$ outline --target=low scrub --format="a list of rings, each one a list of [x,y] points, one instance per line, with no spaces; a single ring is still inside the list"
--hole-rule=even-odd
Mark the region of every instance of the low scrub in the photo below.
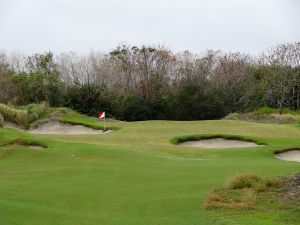
[[[258,122],[269,123],[290,124],[294,124],[299,122],[300,120],[300,111],[295,111],[288,109],[283,109],[282,115],[281,113],[280,115],[277,109],[266,107],[262,107],[252,112],[242,113],[232,113],[226,116],[225,119],[234,120],[240,120]]]
[[[265,178],[258,176],[254,174],[241,174],[231,178],[228,182],[226,186],[222,188],[214,190],[207,198],[203,205],[204,208],[224,208],[237,209],[235,208],[244,209],[255,209],[257,206],[257,198],[262,196],[261,192],[262,193],[271,192],[283,185],[283,180],[279,178]]]

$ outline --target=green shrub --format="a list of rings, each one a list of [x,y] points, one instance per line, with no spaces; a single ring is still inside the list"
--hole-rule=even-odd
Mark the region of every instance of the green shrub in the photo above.
[[[39,104],[31,104],[27,106],[31,106],[27,108],[29,113],[34,113],[38,115],[38,118],[41,118],[49,109],[49,104],[45,102],[43,102]]]
[[[29,121],[30,123],[35,121],[39,119],[39,118],[38,114],[33,112],[34,113],[30,113],[29,116]]]

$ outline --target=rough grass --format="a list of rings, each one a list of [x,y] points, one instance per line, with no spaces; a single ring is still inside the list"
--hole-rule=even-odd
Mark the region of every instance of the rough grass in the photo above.
[[[1,113],[0,114],[0,127],[4,127],[3,126],[4,119]]]
[[[264,195],[268,196],[268,194],[260,194],[263,193],[272,192],[275,190],[277,190],[283,186],[283,179],[278,177],[270,177],[264,178],[255,174],[241,174],[235,176],[230,179],[225,187],[215,190],[208,196],[203,205],[204,208],[212,208],[247,209],[254,209],[258,207],[257,202],[257,197],[262,199],[265,197]]]

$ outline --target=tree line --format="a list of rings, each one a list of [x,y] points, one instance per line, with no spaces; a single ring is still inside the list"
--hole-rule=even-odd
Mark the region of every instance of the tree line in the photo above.
[[[39,53],[29,56],[0,54],[0,103],[20,104],[37,103],[47,101],[52,106],[63,106],[70,107],[82,113],[94,116],[100,111],[105,111],[112,116],[118,119],[129,121],[154,119],[187,120],[212,119],[221,118],[231,112],[243,112],[252,111],[259,107],[266,106],[277,108],[280,114],[284,108],[298,110],[300,106],[300,42],[282,44],[267,50],[258,57],[254,57],[240,52],[226,52],[209,50],[201,54],[194,54],[188,51],[175,53],[162,46],[144,46],[140,47],[124,45],[120,45],[107,54],[92,51],[88,54],[82,55],[72,52],[55,55],[51,52]]]

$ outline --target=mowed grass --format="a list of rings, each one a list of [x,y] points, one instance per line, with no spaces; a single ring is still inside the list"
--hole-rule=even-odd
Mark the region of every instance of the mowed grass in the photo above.
[[[229,178],[240,173],[254,173],[261,176],[273,176],[293,174],[300,171],[300,163],[281,161],[273,157],[273,151],[283,148],[300,147],[300,129],[294,125],[281,125],[225,120],[211,121],[179,122],[170,121],[122,122],[115,121],[108,125],[122,128],[105,135],[30,135],[10,129],[0,128],[0,143],[16,138],[31,139],[47,144],[48,148],[40,150],[19,146],[3,146],[0,151],[0,225],[7,225],[163,225],[256,224],[300,224],[300,209],[260,208],[252,210],[204,209],[203,203],[211,191],[224,185]],[[173,145],[169,141],[175,137],[195,134],[219,134],[240,135],[268,144],[263,147],[232,149],[197,149]],[[94,120],[95,125],[101,126],[101,122]],[[74,115],[74,121],[78,121],[78,116]],[[88,123],[94,123],[88,119]]]

